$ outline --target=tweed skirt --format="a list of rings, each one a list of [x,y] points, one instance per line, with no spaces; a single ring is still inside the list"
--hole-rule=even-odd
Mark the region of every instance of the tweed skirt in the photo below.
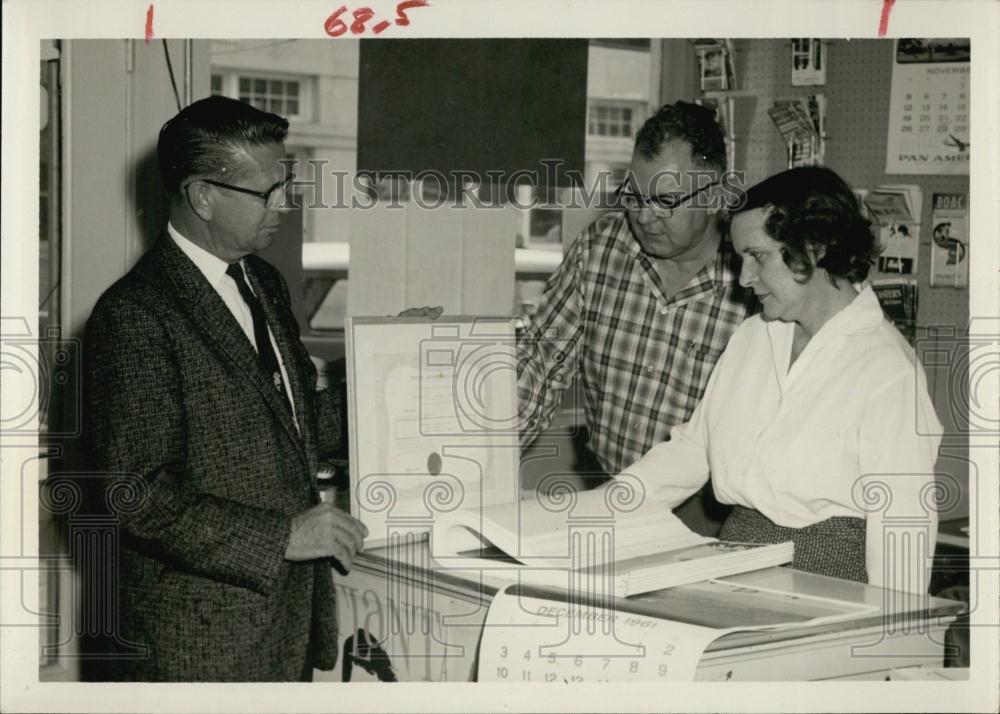
[[[735,506],[723,525],[718,537],[722,540],[750,543],[775,543],[789,541],[794,542],[794,558],[789,567],[800,570],[860,582],[868,582],[866,563],[866,525],[864,519],[856,517],[836,516],[803,528],[780,527],[758,511],[740,506]]]

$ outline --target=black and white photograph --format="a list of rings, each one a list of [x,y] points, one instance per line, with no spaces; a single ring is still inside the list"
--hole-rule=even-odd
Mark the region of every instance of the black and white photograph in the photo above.
[[[897,53],[897,63],[924,63],[969,61],[971,54],[971,48],[968,38],[902,38],[899,42]]]
[[[828,3],[655,3],[388,1],[356,6],[317,2],[7,2],[4,13],[2,407],[3,711],[995,711],[1000,704],[998,439],[1000,435],[1000,257],[995,249],[1000,168],[996,66],[1000,7],[972,0],[951,9],[887,2],[841,10]]]

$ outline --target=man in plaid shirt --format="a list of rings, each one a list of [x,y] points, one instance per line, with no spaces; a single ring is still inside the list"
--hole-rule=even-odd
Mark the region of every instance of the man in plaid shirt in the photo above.
[[[574,240],[560,267],[548,281],[537,312],[518,341],[521,442],[526,447],[551,423],[575,377],[581,381],[591,448],[605,473],[618,474],[657,443],[669,439],[671,426],[687,421],[701,398],[711,372],[736,327],[757,308],[754,296],[738,284],[739,262],[720,224],[726,187],[720,183],[726,168],[724,139],[710,109],[679,101],[661,108],[638,132],[628,179],[618,193],[623,210],[605,214]],[[677,512],[693,530],[712,536],[720,524],[706,513],[700,493],[679,508]]]

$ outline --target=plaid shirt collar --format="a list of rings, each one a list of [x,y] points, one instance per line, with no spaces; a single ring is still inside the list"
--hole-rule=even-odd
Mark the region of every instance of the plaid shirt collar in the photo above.
[[[699,298],[711,292],[722,292],[732,287],[738,278],[739,268],[739,259],[727,234],[720,231],[720,244],[714,259],[697,272],[684,288],[667,300],[664,304],[681,305],[691,300]],[[642,250],[628,223],[627,217],[623,212],[618,231],[618,239],[623,241],[626,251],[644,270],[647,283],[662,296],[658,274],[652,258]]]

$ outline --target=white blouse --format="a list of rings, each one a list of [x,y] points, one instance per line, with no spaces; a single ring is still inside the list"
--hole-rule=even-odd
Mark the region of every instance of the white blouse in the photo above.
[[[866,286],[852,302],[823,325],[789,368],[795,323],[765,320],[761,314],[747,319],[735,332],[713,372],[703,398],[689,422],[673,427],[670,441],[659,444],[623,472],[640,478],[653,497],[675,507],[711,478],[718,501],[754,508],[780,526],[801,528],[837,515],[866,518],[866,562],[869,583],[914,592],[926,592],[937,529],[937,515],[934,509],[934,468],[942,430],[927,391],[924,373],[908,344],[884,317],[874,292]]]

